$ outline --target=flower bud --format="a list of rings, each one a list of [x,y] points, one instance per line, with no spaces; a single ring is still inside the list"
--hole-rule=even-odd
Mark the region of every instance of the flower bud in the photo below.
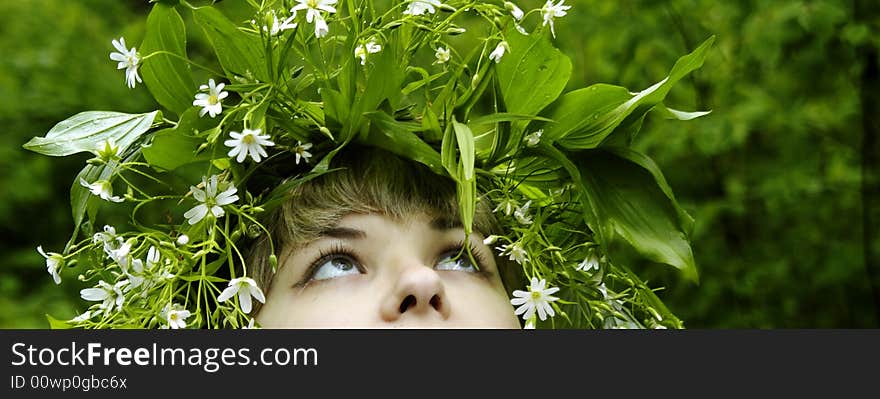
[[[247,226],[247,233],[248,237],[253,239],[258,237],[262,234],[262,230],[259,225],[255,224],[251,224]]]
[[[277,257],[275,254],[271,254],[269,258],[269,263],[272,268],[273,272],[276,271],[277,266],[278,262]]]
[[[457,35],[462,34],[466,32],[466,28],[456,27],[451,27],[446,30],[446,34],[453,35]]]
[[[189,237],[185,234],[181,234],[177,239],[177,241],[176,241],[178,245],[183,246],[187,245],[189,242]]]
[[[490,245],[495,243],[499,237],[500,236],[494,235],[490,235],[483,240],[483,243],[486,245]]]

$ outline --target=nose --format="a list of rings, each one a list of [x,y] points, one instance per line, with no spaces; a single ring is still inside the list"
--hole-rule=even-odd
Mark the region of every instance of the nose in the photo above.
[[[388,322],[396,321],[405,316],[410,317],[420,317],[438,315],[443,319],[448,318],[450,306],[446,302],[444,287],[439,275],[431,268],[421,265],[414,265],[403,268],[395,284],[381,305],[381,317]]]

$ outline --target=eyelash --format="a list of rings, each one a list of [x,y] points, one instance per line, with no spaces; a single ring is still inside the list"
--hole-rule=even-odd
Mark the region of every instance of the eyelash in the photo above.
[[[310,265],[307,270],[303,279],[294,285],[295,288],[302,287],[311,282],[318,270],[318,268],[334,257],[342,256],[346,256],[355,261],[360,272],[366,272],[362,268],[361,263],[353,250],[338,243],[327,249],[320,250],[318,256]],[[468,241],[469,248],[475,262],[477,270],[474,274],[484,277],[491,276],[491,273],[482,266],[486,263],[485,255],[479,251],[472,242]],[[462,256],[467,256],[464,252],[465,241],[461,241],[456,244],[449,246],[440,252],[441,256],[453,252],[458,252]]]
[[[302,280],[294,285],[294,287],[302,287],[311,281],[317,272],[319,267],[334,257],[342,256],[346,256],[354,260],[359,271],[363,273],[364,271],[361,266],[361,263],[353,250],[338,243],[329,248],[320,250],[318,256],[309,266]]]
[[[467,244],[475,262],[477,270],[475,274],[486,276],[491,275],[483,266],[486,262],[485,255],[477,249],[477,247],[471,242],[469,240]],[[440,252],[441,256],[447,253],[454,252],[458,252],[460,256],[468,256],[464,249],[465,243],[464,241],[459,241],[458,243],[450,246]]]

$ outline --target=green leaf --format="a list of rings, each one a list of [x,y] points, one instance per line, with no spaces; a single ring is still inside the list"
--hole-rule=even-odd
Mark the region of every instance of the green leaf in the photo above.
[[[196,90],[188,64],[184,60],[186,56],[186,35],[184,22],[173,6],[157,3],[153,8],[147,20],[146,36],[143,42],[141,51],[148,56],[144,61],[141,71],[144,82],[158,103],[179,115],[192,106],[193,96]],[[158,51],[168,52],[175,55],[161,53],[150,56],[148,55]]]
[[[151,143],[142,147],[143,156],[150,165],[159,170],[168,171],[174,170],[183,165],[190,163],[209,160],[212,158],[210,152],[196,153],[200,145],[204,143],[204,139],[180,132],[176,129],[166,129],[155,133]]]
[[[642,117],[656,105],[662,102],[673,85],[686,75],[702,66],[708,49],[715,40],[712,36],[691,53],[682,57],[676,62],[668,76],[656,84],[638,93],[630,93],[623,87],[601,84],[595,85],[568,93],[561,98],[558,105],[554,107],[550,117],[556,123],[549,123],[545,128],[544,137],[567,149],[586,149],[598,147],[614,130],[618,126],[626,121],[635,121]]]
[[[495,65],[502,95],[508,112],[515,114],[536,114],[555,100],[566,86],[572,71],[572,64],[569,58],[553,46],[547,35],[535,34],[527,36],[521,34],[512,27],[506,31],[506,38],[511,50]],[[519,125],[524,128],[525,123]]]
[[[472,131],[467,125],[460,123],[453,118],[452,123],[456,137],[461,159],[461,164],[463,168],[463,180],[469,181],[474,179],[474,162],[475,154],[474,137]]]
[[[259,36],[243,32],[219,11],[211,7],[199,7],[193,11],[195,20],[202,28],[214,48],[220,63],[228,73],[246,77],[251,76],[262,81],[269,81],[266,58],[262,41]]]
[[[657,165],[647,156],[623,147],[603,147],[602,149],[582,151],[572,155],[571,159],[577,166],[583,187],[604,231],[614,233],[610,240],[621,238],[627,242],[640,254],[649,260],[670,265],[679,269],[688,280],[698,282],[698,274],[689,239],[693,226],[693,220],[678,204]]]
[[[442,174],[444,170],[441,160],[440,154],[411,131],[384,112],[375,111],[364,114],[372,123],[372,127],[369,131],[365,140],[367,144],[388,150],[393,153],[424,164],[432,169],[435,173]]]
[[[553,122],[553,120],[547,118],[534,115],[520,114],[497,112],[469,120],[467,125],[473,125],[475,126],[489,124],[493,124],[501,122],[508,122],[524,120],[530,121],[534,120],[546,122]]]
[[[22,146],[26,149],[50,156],[65,156],[84,151],[94,151],[99,145],[112,138],[123,151],[149,129],[158,115],[158,111],[141,114],[128,114],[115,112],[97,111],[88,111],[77,114],[57,124],[43,137],[35,137]]]
[[[661,116],[667,119],[671,119],[683,121],[687,121],[692,120],[709,114],[713,111],[698,111],[692,112],[682,111],[666,107],[665,105],[661,103],[654,107],[654,112],[656,112]]]
[[[46,314],[47,321],[49,322],[50,329],[71,329],[72,327],[70,324],[65,321],[59,320],[55,318],[48,314]]]
[[[459,163],[459,171],[456,186],[462,224],[466,235],[471,235],[476,205],[476,178],[466,179],[462,163]]]

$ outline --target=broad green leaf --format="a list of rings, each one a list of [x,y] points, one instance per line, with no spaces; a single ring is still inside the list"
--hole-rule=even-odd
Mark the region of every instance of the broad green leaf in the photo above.
[[[57,124],[43,137],[35,137],[22,146],[26,149],[50,156],[67,156],[75,153],[94,150],[108,139],[113,139],[123,151],[149,129],[159,113],[158,111],[141,114],[131,114],[101,111],[88,111],[77,114]]]
[[[460,154],[460,158],[463,169],[463,179],[469,181],[474,179],[474,160],[475,156],[474,137],[472,131],[467,125],[460,123],[453,118],[452,124],[456,137]]]
[[[266,67],[267,63],[262,41],[259,36],[243,32],[232,22],[219,11],[212,7],[207,6],[195,9],[193,13],[196,21],[202,28],[215,50],[221,65],[228,73],[246,77],[251,76],[261,81],[270,81]]]
[[[442,164],[440,155],[434,149],[419,138],[416,134],[409,130],[384,112],[376,111],[364,114],[372,123],[372,127],[369,131],[365,140],[367,144],[388,150],[393,153],[424,164],[432,169],[435,173],[442,174],[444,169]]]
[[[155,133],[150,144],[142,147],[143,156],[150,165],[159,170],[170,171],[189,163],[201,161],[206,161],[212,158],[210,152],[206,151],[196,154],[197,150],[205,141],[203,138],[192,136],[174,129],[166,129]]]
[[[159,104],[179,115],[191,107],[196,89],[188,64],[184,60],[186,56],[186,35],[184,22],[173,6],[157,2],[152,9],[147,20],[146,36],[142,44],[141,52],[147,56],[141,68],[142,77],[147,87]],[[162,53],[149,55],[160,51],[175,54],[173,55]]]
[[[501,92],[508,112],[516,114],[536,114],[555,100],[566,86],[572,71],[572,63],[568,57],[555,48],[546,34],[535,34],[527,36],[521,34],[512,27],[505,33],[511,51],[503,57],[496,67]]]
[[[686,278],[694,282],[698,281],[698,274],[689,239],[694,221],[677,203],[670,188],[655,163],[644,155],[623,147],[608,147],[603,149],[580,151],[570,158],[576,165],[591,206],[595,207],[601,225],[608,231],[613,231],[614,236],[605,238],[613,240],[621,238],[627,242],[640,254],[649,260],[670,265],[679,269]]]
[[[714,41],[714,36],[707,40],[691,53],[682,57],[676,62],[668,76],[656,84],[638,93],[631,93],[623,87],[599,84],[565,94],[550,113],[550,118],[556,122],[546,124],[544,135],[546,139],[554,141],[565,149],[587,149],[597,147],[624,121],[635,121],[642,117],[656,105],[662,102],[673,85],[686,75],[702,66],[709,47]]]
[[[218,123],[213,118],[200,117],[198,108],[190,108],[182,114],[176,127],[162,130],[155,133],[150,143],[142,146],[141,151],[145,159],[154,167],[160,170],[173,170],[187,163],[210,160],[211,156],[209,150],[196,155],[199,147],[206,142],[205,138],[196,137],[197,133],[210,129]]]

